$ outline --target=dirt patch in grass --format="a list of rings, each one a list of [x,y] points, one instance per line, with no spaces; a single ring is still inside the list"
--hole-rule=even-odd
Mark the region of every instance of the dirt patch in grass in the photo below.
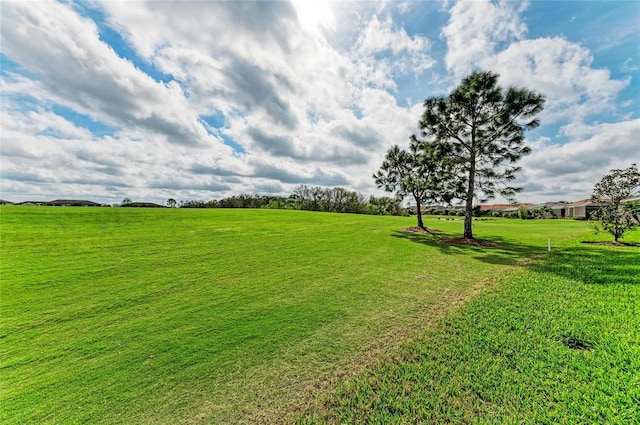
[[[640,247],[640,244],[632,242],[600,241],[581,241],[581,243],[585,244],[589,244],[603,246],[617,246],[636,247]]]
[[[416,226],[412,227],[409,227],[402,229],[402,232],[411,233],[427,233],[431,234],[438,233],[443,233],[443,231],[438,229],[434,229],[428,228],[424,229]]]
[[[594,347],[593,343],[584,339],[580,338],[570,335],[564,335],[561,339],[562,343],[569,349],[585,351],[590,350]]]
[[[438,242],[446,244],[457,245],[463,245],[483,247],[496,247],[500,246],[497,243],[490,241],[479,239],[455,238],[443,238],[438,240]]]

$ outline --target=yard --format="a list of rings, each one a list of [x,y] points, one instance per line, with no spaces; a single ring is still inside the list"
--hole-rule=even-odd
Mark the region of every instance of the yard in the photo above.
[[[612,410],[607,417],[624,419],[638,399],[637,386],[620,386],[619,379],[632,378],[633,354],[638,358],[637,305],[639,286],[635,284],[638,247],[602,247],[578,242],[607,238],[592,235],[584,222],[556,220],[543,221],[493,220],[474,222],[475,235],[499,244],[494,248],[441,244],[437,239],[461,235],[462,221],[427,219],[425,225],[444,231],[435,235],[402,232],[414,224],[414,218],[367,216],[279,210],[214,210],[23,207],[1,207],[1,351],[0,422],[5,423],[259,423],[372,419],[381,422],[400,417],[367,385],[366,376],[392,377],[436,340],[438,349],[427,353],[442,359],[438,367],[452,369],[449,387],[433,383],[433,391],[416,392],[407,383],[386,392],[400,402],[415,394],[408,409],[426,410],[442,393],[456,396],[460,406],[441,406],[454,422],[475,417],[486,397],[475,396],[467,382],[490,366],[477,385],[499,378],[499,392],[488,394],[490,402],[505,396],[510,406],[498,416],[476,417],[517,419],[551,396],[561,412],[568,393],[545,393],[545,379],[521,385],[541,388],[536,397],[523,393],[505,372],[511,363],[500,362],[511,331],[524,343],[533,335],[533,345],[520,352],[518,343],[511,348],[516,362],[548,344],[560,350],[571,336],[595,344],[588,350],[573,350],[574,355],[599,357],[584,367],[587,375],[568,375],[568,384],[603,375],[606,358],[621,371],[589,394],[614,406],[620,403],[620,417]],[[462,353],[471,360],[469,373],[450,362]],[[566,310],[571,324],[564,328],[550,319]],[[494,313],[511,330],[493,333]],[[449,326],[473,339],[449,340]],[[410,376],[429,380],[430,366]],[[609,397],[621,388],[629,390],[620,398]],[[637,230],[627,239],[640,241]],[[551,360],[565,352],[550,351]],[[488,351],[472,341],[484,341]],[[495,311],[496,301],[507,307]]]

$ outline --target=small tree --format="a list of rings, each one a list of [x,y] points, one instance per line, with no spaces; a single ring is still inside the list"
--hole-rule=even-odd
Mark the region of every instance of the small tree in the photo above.
[[[416,210],[418,227],[426,230],[423,222],[421,206],[427,201],[439,202],[443,201],[449,203],[451,199],[445,187],[447,180],[447,171],[442,150],[443,146],[432,142],[422,141],[413,136],[410,140],[410,146],[408,151],[400,149],[397,145],[389,149],[380,169],[373,176],[377,185],[389,192],[395,192],[399,197],[412,196],[416,203]]]
[[[121,202],[120,206],[123,207],[128,207],[132,202],[130,198],[124,198]]]
[[[170,198],[166,201],[166,206],[170,208],[175,208],[177,205],[176,199]]]
[[[526,207],[521,205],[518,208],[517,216],[523,220],[525,220],[531,218],[530,212]]]
[[[624,201],[633,196],[640,188],[640,173],[637,168],[636,164],[632,164],[628,169],[613,169],[600,180],[595,186],[593,191],[592,200],[598,202],[604,202],[608,204],[591,214],[591,218],[599,222],[603,229],[613,235],[616,242],[623,236],[625,232],[634,229],[638,224],[635,215],[635,209],[633,204]],[[599,227],[595,226],[598,232]]]

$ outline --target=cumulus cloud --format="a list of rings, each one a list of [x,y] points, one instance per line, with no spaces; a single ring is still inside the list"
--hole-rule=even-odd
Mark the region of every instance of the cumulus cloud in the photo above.
[[[580,199],[589,197],[594,184],[612,168],[627,168],[631,163],[640,161],[640,152],[637,137],[640,131],[640,118],[616,123],[605,123],[588,126],[585,130],[588,136],[573,139],[562,145],[543,140],[532,143],[533,153],[522,160],[523,176],[519,179],[527,185],[534,184],[538,185],[526,195],[534,198],[543,199],[555,193],[561,193],[568,199]]]
[[[4,53],[35,75],[34,90],[28,93],[39,100],[64,105],[116,127],[133,126],[152,131],[167,138],[172,143],[188,145],[209,145],[215,142],[198,122],[196,113],[189,107],[179,85],[173,82],[166,84],[156,81],[116,54],[113,49],[99,39],[98,30],[94,22],[79,15],[66,5],[55,2],[43,2],[36,7],[27,2],[11,2],[3,5],[1,20]],[[10,92],[22,89],[12,89],[12,80],[4,82]]]
[[[446,67],[458,79],[470,73],[479,62],[496,52],[499,46],[509,41],[521,39],[527,31],[526,25],[520,19],[520,12],[526,7],[526,3],[519,4],[503,0],[497,3],[487,0],[479,1],[458,1],[450,10],[450,19],[448,23],[442,30],[442,35],[447,41],[448,48],[445,58]]]
[[[505,84],[523,86],[542,93],[547,96],[546,112],[543,116],[546,121],[570,120],[576,122],[584,121],[588,117],[606,110],[615,111],[614,101],[622,89],[629,83],[629,79],[621,80],[612,80],[609,69],[592,69],[593,57],[590,51],[576,43],[558,37],[524,40],[513,43],[507,48],[491,57],[480,61],[481,65],[497,71]]]
[[[528,39],[523,14],[528,4],[503,1],[445,3],[450,18],[441,31],[428,14],[416,32],[413,14],[426,5],[420,3],[246,2],[55,2],[2,2],[1,24],[3,69],[0,75],[3,197],[15,196],[71,197],[76,196],[116,201],[129,197],[160,202],[167,197],[201,199],[257,192],[286,194],[297,184],[343,186],[378,194],[371,178],[391,144],[406,145],[422,112],[422,104],[411,101],[440,93],[447,82],[453,84],[472,69],[485,68],[500,72],[503,83],[530,87],[548,96],[543,123],[555,123],[573,151],[593,156],[593,149],[607,144],[633,157],[630,146],[603,140],[605,133],[625,135],[632,117],[608,126],[592,118],[606,110],[612,118],[617,114],[616,97],[630,85],[629,79],[611,77],[610,70],[594,68],[594,51],[562,36]],[[575,162],[601,171],[606,161],[583,162],[551,138],[534,141],[535,154],[528,158],[522,180],[536,194],[561,189],[552,173],[569,173],[567,166],[543,156],[544,151],[575,158]],[[619,66],[631,69],[636,60],[632,58]],[[420,80],[420,93],[407,89]]]
[[[504,85],[518,85],[545,94],[547,101],[543,117],[546,122],[567,121],[580,122],[597,113],[615,110],[614,101],[622,89],[629,83],[629,79],[615,80],[607,69],[593,69],[593,52],[577,43],[569,41],[562,37],[551,37],[526,39],[527,28],[519,16],[528,6],[527,2],[519,4],[503,1],[496,3],[487,0],[470,2],[460,1],[451,8],[449,21],[442,31],[448,46],[445,62],[448,68],[459,78],[476,69],[486,69],[498,72]]]

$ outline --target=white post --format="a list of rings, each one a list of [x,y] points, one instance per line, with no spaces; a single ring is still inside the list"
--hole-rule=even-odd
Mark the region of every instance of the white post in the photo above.
[[[550,253],[551,249],[551,246],[550,237],[548,240],[548,250]]]

